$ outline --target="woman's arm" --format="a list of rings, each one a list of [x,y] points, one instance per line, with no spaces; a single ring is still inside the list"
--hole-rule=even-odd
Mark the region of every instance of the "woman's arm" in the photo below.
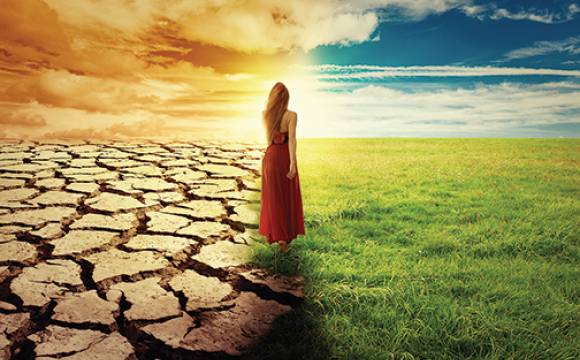
[[[287,176],[289,179],[293,179],[296,174],[296,153],[297,145],[296,136],[297,118],[297,114],[294,112],[290,112],[289,117],[289,122],[288,127],[289,135],[288,142],[290,157],[290,167]]]

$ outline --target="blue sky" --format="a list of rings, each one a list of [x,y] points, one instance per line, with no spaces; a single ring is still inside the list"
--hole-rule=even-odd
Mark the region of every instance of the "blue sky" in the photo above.
[[[347,133],[352,136],[519,137],[580,137],[580,6],[575,1],[495,1],[470,3],[477,13],[469,14],[465,8],[454,8],[442,13],[416,17],[387,8],[376,11],[385,18],[370,37],[376,39],[359,44],[319,46],[308,53],[317,65],[332,64],[335,68],[318,68],[309,75],[318,76],[319,91],[331,93],[323,104],[333,108],[323,125],[328,126],[337,121],[327,135],[340,137]],[[320,127],[313,131],[318,134],[323,131]]]
[[[453,9],[443,13],[430,15],[421,20],[405,19],[382,22],[376,32],[380,37],[380,41],[372,41],[353,46],[322,46],[310,51],[318,63],[332,63],[342,65],[363,64],[389,66],[463,65],[468,66],[482,66],[503,64],[507,66],[540,68],[579,69],[579,64],[563,64],[565,61],[580,61],[580,54],[553,51],[545,56],[540,55],[518,59],[509,59],[510,52],[520,49],[538,47],[542,41],[555,44],[569,40],[578,50],[580,41],[580,12],[574,13],[569,10],[574,1],[504,1],[502,2],[480,2],[489,6],[502,7],[515,14],[526,15],[536,14],[543,15],[542,20],[516,19],[503,18],[493,19],[493,10],[489,10],[476,17],[466,15],[464,11]],[[550,15],[559,15],[563,20],[550,20]],[[568,15],[573,19],[566,21]]]

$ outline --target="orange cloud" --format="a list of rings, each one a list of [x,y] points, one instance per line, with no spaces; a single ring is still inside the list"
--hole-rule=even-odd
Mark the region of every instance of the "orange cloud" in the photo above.
[[[0,14],[0,63],[4,63],[3,70],[11,72],[21,72],[25,70],[33,70],[41,68],[50,67],[52,62],[57,61],[58,57],[70,54],[70,47],[67,36],[58,19],[57,12],[49,7],[43,0],[4,0]]]
[[[154,95],[146,95],[137,87],[132,86],[132,83],[127,83],[112,79],[108,79],[89,76],[75,75],[63,70],[47,70],[37,76],[14,82],[9,86],[3,97],[5,100],[17,102],[36,102],[45,106],[86,110],[88,112],[99,112],[116,114],[129,111],[135,111],[145,106],[150,106],[160,100]]]
[[[47,124],[46,119],[44,116],[35,112],[18,111],[13,113],[0,112],[0,124],[7,125],[14,125],[24,127],[42,127]]]
[[[4,46],[7,44],[33,48],[39,52],[55,56],[65,52],[68,52],[70,48],[65,34],[59,23],[56,11],[50,8],[44,1],[38,0],[4,0],[0,17],[0,38]]]
[[[130,124],[126,124],[123,122],[116,123],[104,129],[84,128],[77,128],[66,130],[51,132],[44,135],[45,138],[61,139],[115,139],[133,137],[161,137],[167,135],[167,131],[165,128],[165,120],[154,119],[152,120],[144,120]]]
[[[138,2],[110,0],[91,1],[47,0],[49,4],[57,10],[62,21],[77,28],[111,34],[122,34],[126,38],[136,38],[154,28],[166,28],[174,33],[174,37],[249,53],[273,53],[298,48],[308,50],[320,45],[341,43],[346,44],[367,41],[378,25],[378,16],[372,11],[368,11],[372,4],[365,4],[359,9],[334,0],[321,0],[317,1],[303,0],[258,0],[236,1],[214,0],[198,1],[176,0],[169,2],[154,0],[143,0]]]
[[[84,1],[53,0],[5,0],[0,8],[0,113],[9,114],[0,118],[0,123],[8,129],[3,134],[17,134],[20,128],[34,129],[33,137],[49,131],[48,136],[86,138],[120,136],[154,136],[166,131],[178,131],[175,124],[200,123],[205,130],[213,123],[232,130],[234,124],[246,124],[255,119],[259,124],[259,114],[269,87],[286,73],[285,63],[303,63],[305,59],[301,49],[309,49],[322,44],[338,43],[349,44],[368,40],[376,27],[378,19],[375,13],[352,8],[334,0],[309,1],[255,0],[236,2],[221,0],[194,1],[174,0],[170,2],[159,0],[122,1],[114,0]],[[167,123],[167,127],[137,121],[160,117]],[[80,113],[86,115],[79,121],[87,128],[79,129],[71,118]],[[105,126],[98,122],[101,114],[111,115]],[[112,125],[118,119],[126,120]]]

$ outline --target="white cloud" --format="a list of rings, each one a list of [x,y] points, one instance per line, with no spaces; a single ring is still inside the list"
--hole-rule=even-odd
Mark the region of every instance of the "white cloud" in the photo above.
[[[550,134],[541,128],[552,124],[569,123],[579,123],[580,103],[580,70],[565,70],[492,67],[427,66],[402,67],[320,65],[307,67],[312,76],[304,80],[307,85],[294,94],[292,107],[299,113],[298,137],[372,137],[395,136],[518,136],[534,134],[541,137]],[[519,83],[519,77],[525,82],[529,76],[546,76],[560,76],[566,80],[533,85]],[[500,84],[483,85],[489,81],[483,77],[500,77],[508,80]],[[425,77],[428,83],[414,82],[410,83],[405,79]],[[456,86],[458,82],[465,85]]]
[[[517,12],[513,12],[504,8],[498,8],[496,4],[492,3],[491,4],[481,5],[475,5],[469,4],[462,7],[463,12],[468,16],[477,18],[480,20],[484,20],[488,19],[497,20],[506,19],[519,21],[520,20],[528,20],[548,24],[561,23],[573,20],[576,14],[580,13],[580,8],[575,4],[570,4],[563,12],[551,12],[546,9],[537,9],[535,8],[521,9]]]
[[[381,21],[403,20],[404,21],[419,21],[431,15],[436,15],[444,13],[450,10],[472,5],[473,0],[357,0],[348,2],[349,6],[355,10],[362,11],[366,11],[371,10],[375,11],[379,14]]]
[[[523,76],[546,75],[561,76],[580,77],[580,70],[539,69],[527,68],[493,67],[492,66],[482,67],[444,66],[425,66],[391,67],[360,65],[347,66],[331,65],[319,65],[306,68],[317,73],[312,76],[316,79],[325,81],[334,80],[348,81],[346,80],[379,79],[401,77],[478,77],[501,76]]]
[[[513,50],[504,55],[504,60],[506,61],[525,58],[542,55],[546,55],[554,53],[562,53],[566,52],[572,55],[580,54],[580,37],[570,37],[566,39],[558,41],[536,41],[533,46]]]
[[[461,8],[461,9],[467,16],[480,18],[478,19],[483,20],[483,18],[481,18],[482,14],[483,14],[488,11],[488,7],[484,5],[466,5]]]
[[[555,18],[560,21],[558,14],[550,13],[546,11],[522,10],[517,13],[512,13],[505,9],[496,9],[494,13],[490,17],[490,19],[495,20],[499,20],[503,18],[514,20],[527,20],[540,22],[548,24],[555,22]]]
[[[471,134],[466,136],[503,136],[508,133],[514,136],[524,130],[529,134],[530,129],[539,129],[544,126],[565,123],[580,123],[577,115],[580,111],[580,85],[567,83],[553,83],[541,85],[525,85],[513,83],[505,83],[497,85],[481,85],[473,89],[441,89],[437,91],[423,91],[412,93],[401,92],[387,87],[370,85],[351,92],[321,92],[316,96],[311,96],[299,115],[298,136],[305,137],[349,136],[353,137],[412,136],[453,136],[459,134]],[[567,92],[558,91],[562,87],[569,87]],[[538,137],[543,134],[538,130]]]

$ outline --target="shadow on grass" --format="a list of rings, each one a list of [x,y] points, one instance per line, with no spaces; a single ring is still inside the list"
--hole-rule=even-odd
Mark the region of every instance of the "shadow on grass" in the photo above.
[[[328,359],[331,355],[327,337],[323,329],[323,324],[317,320],[316,307],[308,297],[307,283],[305,286],[304,301],[295,309],[276,318],[270,331],[256,342],[240,358],[250,360],[269,359],[283,360],[288,359]],[[252,261],[254,265],[270,272],[290,276],[294,276],[310,272],[318,264],[300,251],[304,244],[299,240],[290,244],[291,254],[283,254],[278,250],[276,260],[274,254],[274,246],[269,245],[264,242],[255,247]]]
[[[241,358],[254,360],[265,359],[275,359],[279,360],[292,359],[326,359],[330,358],[330,352],[326,346],[326,338],[319,326],[308,312],[308,304],[304,303],[292,311],[281,316],[276,319],[270,332],[258,340]]]

